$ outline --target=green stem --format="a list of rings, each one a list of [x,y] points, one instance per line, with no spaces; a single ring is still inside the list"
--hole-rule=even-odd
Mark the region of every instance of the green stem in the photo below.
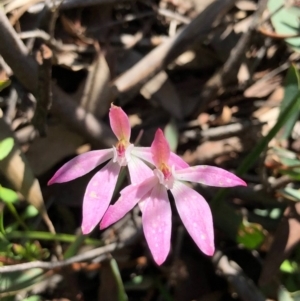
[[[77,238],[77,236],[76,235],[66,234],[53,234],[48,232],[36,231],[14,231],[6,234],[7,239],[11,240],[12,239],[22,239],[20,238],[32,239],[45,240],[52,241],[50,240],[63,242],[70,243],[74,242]],[[89,238],[85,238],[84,242],[87,244],[91,245],[98,246],[102,245],[101,241],[94,239]]]
[[[29,229],[22,219],[21,218],[18,213],[15,207],[12,203],[7,202],[6,205],[9,210],[15,218],[18,223],[27,231],[29,230]]]

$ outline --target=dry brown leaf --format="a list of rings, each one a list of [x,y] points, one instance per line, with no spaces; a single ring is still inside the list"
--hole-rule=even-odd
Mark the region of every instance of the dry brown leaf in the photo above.
[[[246,65],[248,64],[242,63],[239,69],[237,77],[238,77],[238,81],[241,85],[242,84],[248,81],[250,77],[250,72],[248,66]]]
[[[100,50],[95,58],[93,63],[88,69],[89,73],[87,77],[80,102],[81,106],[86,110],[92,113],[100,119],[108,112],[110,105],[113,100],[113,97],[111,92],[111,88],[109,84],[110,78],[110,71],[107,63],[103,54]]]
[[[84,142],[83,138],[79,135],[70,130],[61,124],[56,125],[52,126],[48,126],[47,137],[43,138],[36,138],[31,145],[26,154],[26,155],[34,173],[39,176],[46,172],[63,159],[67,157],[76,153],[76,149]]]
[[[159,73],[150,80],[141,88],[140,93],[147,99],[153,99],[158,101],[164,109],[170,113],[174,117],[181,119],[183,118],[182,114],[181,103],[180,99],[174,86],[168,78],[166,71],[162,71]]]
[[[237,1],[235,5],[236,5],[237,8],[243,11],[255,11],[257,8],[257,3],[253,2],[255,1],[250,1],[241,0]]]
[[[232,110],[228,106],[224,106],[222,110],[222,112],[220,116],[219,116],[214,120],[212,124],[215,125],[223,125],[227,124],[231,121],[232,115]]]
[[[6,138],[10,137],[14,139],[14,146],[11,152],[7,157],[0,161],[0,170],[6,177],[10,182],[16,191],[20,192],[30,204],[37,208],[44,220],[48,227],[50,232],[55,233],[55,230],[51,221],[48,215],[45,207],[43,198],[38,180],[35,177],[32,170],[30,165],[26,157],[22,152],[15,138],[13,133],[9,127],[1,117],[0,122],[0,141]]]
[[[253,20],[253,16],[251,14],[250,16],[236,23],[233,27],[234,31],[236,34],[240,34],[246,32],[249,28],[249,27]]]
[[[267,134],[277,121],[280,112],[279,105],[283,97],[284,91],[284,90],[282,86],[278,86],[275,90],[270,96],[266,102],[264,102],[264,105],[258,109],[254,112],[253,112],[252,116],[260,121],[265,123],[265,124],[262,128],[262,133],[265,137]]]
[[[83,69],[87,69],[90,65],[90,61],[84,61],[78,53],[69,51],[71,52],[58,52],[54,53],[54,63],[72,70],[73,71],[78,71]]]
[[[252,85],[244,91],[244,96],[248,98],[252,98],[253,97],[258,98],[262,98],[267,96],[273,92],[280,84],[282,80],[280,76],[275,76],[268,80],[262,80],[258,81]]]
[[[63,14],[60,17],[61,22],[65,31],[72,36],[78,37],[84,34],[86,30],[86,28],[82,26],[80,20],[74,21],[70,19]]]
[[[194,164],[200,162],[206,162],[211,160],[221,155],[222,155],[234,152],[240,152],[244,150],[242,142],[238,137],[231,137],[231,138],[215,141],[207,141],[203,143],[199,146],[195,152],[188,151],[184,153],[183,158],[188,164]]]
[[[167,74],[165,71],[161,71],[144,85],[139,92],[147,99],[156,100],[161,106],[173,116],[179,119],[183,118],[182,110],[181,106],[181,102],[176,89],[169,79]],[[134,65],[142,58],[141,54],[135,51],[130,51],[123,56],[119,58],[118,67],[119,68],[118,72],[121,73],[130,68]]]

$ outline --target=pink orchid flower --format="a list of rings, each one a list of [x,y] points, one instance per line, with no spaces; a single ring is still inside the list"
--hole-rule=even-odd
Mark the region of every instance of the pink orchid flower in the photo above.
[[[121,195],[118,201],[113,205],[109,206],[100,224],[102,230],[120,219],[139,202],[143,201],[142,212],[142,220],[144,232],[149,248],[156,263],[160,265],[164,262],[170,250],[171,228],[171,209],[167,191],[170,190],[174,198],[177,209],[180,217],[187,230],[199,248],[207,255],[213,255],[214,251],[214,236],[212,216],[210,208],[204,198],[194,190],[181,181],[187,181],[220,187],[231,187],[239,185],[247,186],[245,182],[233,174],[223,169],[211,166],[199,166],[191,167],[174,165],[170,159],[170,150],[169,145],[164,136],[162,131],[158,129],[151,147],[152,159],[156,168],[153,171],[152,175],[139,184],[132,184],[121,191]]]
[[[118,139],[117,144],[110,149],[89,151],[76,157],[69,161],[60,168],[49,181],[48,184],[67,182],[86,174],[101,164],[109,160],[105,166],[92,177],[86,189],[83,201],[83,211],[82,230],[83,234],[89,234],[101,219],[110,203],[116,184],[119,173],[122,166],[128,166],[131,180],[132,183],[137,183],[141,181],[152,173],[148,166],[140,159],[145,155],[144,159],[146,162],[150,152],[150,148],[135,147],[129,142],[131,133],[131,129],[128,117],[124,111],[119,107],[112,105],[109,114],[110,123],[112,130]]]

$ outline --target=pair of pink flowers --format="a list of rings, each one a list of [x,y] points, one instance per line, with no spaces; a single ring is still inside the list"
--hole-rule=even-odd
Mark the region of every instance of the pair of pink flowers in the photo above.
[[[151,147],[137,147],[129,142],[131,131],[128,117],[120,107],[112,105],[109,114],[111,128],[118,139],[118,143],[110,149],[104,150],[91,151],[78,156],[68,162],[57,171],[48,184],[60,183],[72,180],[85,174],[92,170],[97,166],[109,160],[107,164],[92,177],[86,189],[83,201],[82,233],[89,234],[100,221],[100,229],[106,228],[120,219],[138,203],[142,213],[142,218],[144,233],[149,247],[155,261],[159,265],[164,262],[170,250],[171,230],[171,209],[167,191],[170,190],[174,198],[177,209],[181,219],[187,230],[197,245],[206,254],[211,256],[214,252],[214,237],[212,217],[209,206],[203,197],[183,182],[187,181],[220,187],[231,187],[239,185],[246,186],[245,182],[233,174],[223,169],[211,166],[199,166],[191,167],[178,156],[170,151],[170,147],[161,130],[157,130]],[[120,192],[121,196],[114,205],[109,205],[113,194],[119,173],[122,166],[128,166],[131,184]]]

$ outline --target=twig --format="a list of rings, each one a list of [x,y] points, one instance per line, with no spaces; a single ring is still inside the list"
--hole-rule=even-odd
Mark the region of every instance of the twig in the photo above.
[[[167,9],[161,8],[157,8],[157,13],[161,15],[172,19],[180,22],[184,24],[189,24],[191,21],[191,19],[187,17],[183,16],[180,14]]]
[[[46,128],[47,114],[52,102],[51,76],[52,64],[51,60],[52,58],[52,51],[44,44],[42,44],[38,52],[37,51],[36,59],[39,65],[38,78],[38,88],[36,94],[37,102],[34,116],[32,120],[32,123],[39,132],[40,136],[46,136]]]
[[[241,299],[245,301],[263,301],[267,300],[255,285],[253,281],[245,275],[240,267],[234,262],[228,259],[229,258],[220,251],[216,251],[213,257],[213,261],[220,275],[227,279],[227,280],[234,288],[236,292]]]
[[[251,121],[249,120],[244,120],[242,121],[226,125],[216,127],[205,129],[201,131],[200,135],[197,135],[197,131],[196,133],[195,130],[186,130],[184,131],[184,135],[192,139],[199,138],[198,136],[207,140],[208,139],[220,139],[224,137],[233,136],[238,134],[254,126],[261,126],[265,123],[260,122],[256,120]]]
[[[16,88],[12,86],[7,100],[7,106],[8,106],[4,117],[5,121],[9,124],[11,124],[16,112],[16,107],[18,99],[18,95],[17,90]]]
[[[233,136],[245,130],[254,126],[262,126],[264,123],[254,120],[252,121],[246,120],[241,121],[241,122],[217,127],[208,129],[201,131],[201,136],[204,138],[214,138],[214,139],[223,137],[224,136]]]
[[[215,25],[216,19],[229,10],[234,4],[236,0],[217,0],[211,4],[203,11],[189,24],[180,32],[153,50],[130,69],[117,78],[113,84],[114,86],[116,95],[126,100],[127,99],[138,92],[140,87],[147,81],[164,68],[178,56],[182,53],[197,39],[199,42],[205,38],[211,31],[211,30]],[[129,93],[126,96],[125,93]]]
[[[0,30],[1,34],[0,53],[6,62],[11,68],[18,79],[26,88],[32,91],[36,90],[37,79],[38,75],[38,66],[36,62],[30,57],[27,50],[25,46],[22,42],[18,37],[15,31],[11,25],[3,11],[4,10],[0,10]]]
[[[170,39],[168,36],[162,36],[154,36],[147,38],[143,38],[137,42],[137,45],[144,47],[152,47],[157,46],[163,43],[167,40]],[[128,45],[132,45],[136,40],[136,36],[135,35],[125,34],[120,34],[122,35],[112,36],[111,38],[111,42],[117,44],[122,44],[126,46]]]
[[[113,4],[117,4],[123,2],[127,2],[131,0],[65,0],[61,7],[61,9],[68,9],[80,7],[84,7],[98,5]]]
[[[232,51],[222,70],[222,75],[223,83],[226,84],[230,82],[236,75],[238,71],[245,52],[251,40],[252,35],[257,28],[260,23],[262,14],[266,8],[268,0],[260,0],[259,5],[258,3],[258,8],[253,17],[253,19],[248,29],[242,36],[239,40],[237,44]]]
[[[30,125],[23,127],[15,132],[15,134],[16,138],[21,145],[32,141],[38,136],[38,132],[35,130],[34,126]]]
[[[96,36],[104,30],[102,29],[108,28],[114,26],[121,25],[125,23],[131,22],[136,20],[145,18],[149,17],[153,17],[155,15],[154,12],[150,11],[150,12],[141,13],[136,15],[131,15],[131,14],[124,17],[122,20],[107,22],[103,25],[89,29],[87,29],[87,33],[92,34]]]
[[[47,45],[51,46],[51,49],[55,49],[61,51],[71,51],[83,53],[84,52],[95,52],[95,49],[89,45],[81,45],[65,44],[53,38],[51,38],[50,34],[44,31],[39,29],[34,29],[36,30],[27,31],[19,33],[18,34],[18,35],[21,39],[38,38],[42,39]]]
[[[53,102],[52,109],[56,115],[61,118],[62,121],[67,124],[85,137],[96,146],[104,147],[109,147],[115,143],[115,139],[107,125],[96,119],[93,114],[87,112],[76,104],[69,95],[65,93],[57,86],[53,85]],[[26,47],[21,41],[9,22],[5,14],[0,9],[0,30],[1,34],[0,53],[8,64],[13,70],[15,75],[25,88],[32,92],[36,91],[38,78],[38,65],[33,58],[28,55]]]
[[[210,101],[216,97],[219,91],[223,86],[227,85],[236,79],[236,76],[240,65],[243,59],[245,50],[248,46],[251,40],[253,34],[257,28],[260,23],[261,16],[265,9],[267,4],[267,0],[260,0],[257,11],[255,12],[251,23],[247,31],[245,31],[236,45],[231,52],[229,57],[225,63],[222,69],[216,72],[207,82],[203,87],[203,91],[199,97],[200,105],[198,107],[197,114],[203,111],[209,101]]]
[[[68,259],[56,262],[49,262],[37,261],[18,264],[8,266],[0,267],[0,275],[2,274],[20,271],[23,271],[35,268],[40,268],[48,270],[67,266],[78,262],[87,261],[97,257],[97,262],[104,261],[107,257],[107,253],[112,252],[115,250],[123,248],[125,245],[125,243],[113,243],[108,245],[91,250],[84,253],[72,257]]]
[[[68,259],[55,262],[49,262],[37,261],[25,263],[18,264],[9,266],[0,267],[0,275],[5,273],[9,273],[19,271],[23,271],[28,270],[34,268],[41,268],[47,270],[64,267],[70,265],[74,263],[92,260],[98,263],[105,260],[110,252],[121,249],[127,246],[134,244],[136,240],[138,240],[142,232],[141,228],[139,227],[132,236],[121,241],[112,243],[89,251],[87,251],[82,254],[76,255]]]
[[[113,4],[117,4],[121,2],[126,2],[131,1],[133,0],[64,0],[60,8],[61,10],[74,9],[72,8],[86,7],[98,5]],[[32,13],[36,13],[40,12],[43,8],[45,4],[43,3],[39,3],[41,4],[38,4],[33,7],[31,7],[29,11]],[[60,0],[56,0],[49,3],[49,7],[56,5],[60,2]]]

